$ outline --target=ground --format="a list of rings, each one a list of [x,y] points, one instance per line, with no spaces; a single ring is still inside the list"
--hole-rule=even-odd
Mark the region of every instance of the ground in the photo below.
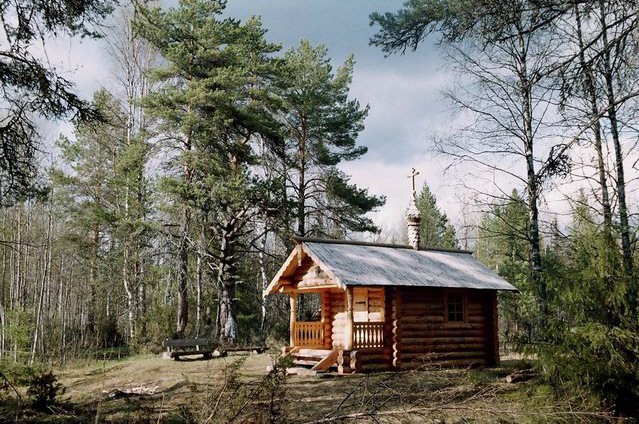
[[[47,422],[285,422],[311,423],[356,421],[361,422],[421,422],[444,423],[489,422],[544,422],[603,421],[605,417],[580,403],[580,399],[558,402],[546,386],[536,380],[514,384],[504,383],[504,375],[527,365],[517,360],[506,360],[498,367],[483,369],[440,369],[426,365],[419,370],[346,376],[331,374],[316,376],[285,375],[285,368],[277,367],[269,373],[266,368],[275,362],[275,354],[251,354],[204,360],[197,359],[178,361],[163,359],[159,355],[138,356],[126,359],[76,364],[55,371],[66,390],[59,403],[46,414],[23,410],[19,416],[15,415],[15,403],[0,401],[0,421]]]

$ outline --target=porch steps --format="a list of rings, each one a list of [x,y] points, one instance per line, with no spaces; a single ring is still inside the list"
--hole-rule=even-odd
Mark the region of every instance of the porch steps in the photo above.
[[[292,352],[293,362],[296,366],[301,367],[310,368],[310,371],[317,372],[327,372],[331,367],[336,365],[338,350],[322,349],[306,349],[302,348],[297,351]]]
[[[331,366],[336,365],[338,356],[338,350],[332,350],[331,352],[316,364],[313,366],[312,370],[317,371],[327,371]]]

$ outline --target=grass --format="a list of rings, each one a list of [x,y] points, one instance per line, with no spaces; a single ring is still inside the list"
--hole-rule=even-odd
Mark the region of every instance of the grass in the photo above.
[[[24,408],[16,417],[17,399],[0,390],[0,421],[45,422],[252,422],[408,422],[456,423],[483,422],[526,423],[559,422],[604,422],[608,417],[599,413],[586,396],[558,400],[548,386],[537,380],[514,384],[504,383],[504,376],[516,369],[527,368],[531,364],[516,360],[505,360],[499,367],[479,369],[443,369],[428,367],[419,370],[346,376],[287,376],[279,367],[267,374],[266,367],[274,364],[274,355],[237,355],[209,360],[170,361],[156,356],[135,356],[120,360],[107,360],[71,365],[55,371],[60,381],[67,389],[60,403],[48,414],[40,414]],[[124,391],[135,388],[148,391],[138,395],[108,397],[117,390]]]

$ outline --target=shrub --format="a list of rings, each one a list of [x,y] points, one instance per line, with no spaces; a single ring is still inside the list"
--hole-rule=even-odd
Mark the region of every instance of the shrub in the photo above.
[[[32,404],[34,408],[43,411],[56,402],[57,397],[65,392],[65,388],[61,384],[57,382],[57,377],[50,371],[47,372],[39,373],[33,375],[29,383],[27,394],[33,398]]]
[[[569,391],[575,388],[589,389],[596,394],[618,414],[633,416],[639,413],[639,334],[631,330],[617,326],[611,326],[598,323],[589,323],[568,328],[563,331],[563,339],[561,343],[542,349],[540,358],[551,383],[558,389]]]

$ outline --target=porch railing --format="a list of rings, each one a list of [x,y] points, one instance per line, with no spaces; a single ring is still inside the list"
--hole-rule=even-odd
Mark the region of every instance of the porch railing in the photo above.
[[[353,322],[353,348],[367,348],[384,347],[384,322]]]
[[[293,326],[293,338],[294,346],[324,348],[324,322],[295,322]]]

